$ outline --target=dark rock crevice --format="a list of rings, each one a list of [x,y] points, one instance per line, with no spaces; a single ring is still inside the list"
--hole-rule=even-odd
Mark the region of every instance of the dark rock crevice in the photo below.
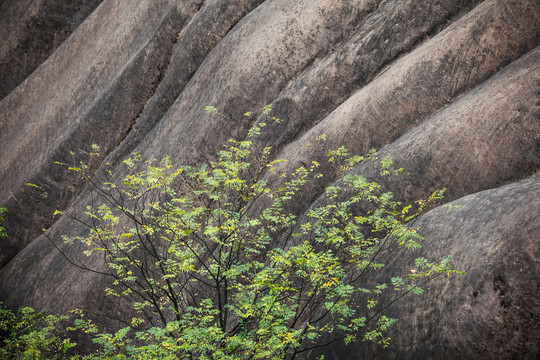
[[[53,53],[103,0],[68,0],[64,1],[52,0],[33,1],[29,0],[5,0],[0,5],[0,71],[0,101],[4,98],[46,60],[49,55]]]
[[[297,72],[297,76],[289,80],[280,93],[280,94],[287,89],[294,83],[303,77],[305,72],[316,66],[317,63],[331,54],[344,43],[348,42],[352,35],[356,33],[357,29],[362,26],[365,22],[385,4],[387,0],[381,0],[376,3],[372,2],[370,7],[366,8],[363,14],[361,14],[355,26],[352,27],[344,32],[341,37],[335,39],[333,43],[331,43],[327,49],[323,49],[312,58]],[[331,30],[332,26],[331,26],[324,27]]]

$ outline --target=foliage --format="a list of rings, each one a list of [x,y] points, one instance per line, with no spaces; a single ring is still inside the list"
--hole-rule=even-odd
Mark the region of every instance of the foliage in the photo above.
[[[0,302],[0,359],[64,359],[69,349],[75,346],[68,338],[64,339],[58,336],[56,332],[60,321],[65,320],[67,316],[57,316],[44,313],[37,313],[32,308],[26,307],[21,308],[16,314],[3,307]]]
[[[302,221],[287,209],[296,196],[309,181],[321,177],[320,164],[314,161],[287,174],[278,173],[279,160],[271,160],[271,148],[260,146],[257,140],[266,124],[260,123],[251,129],[245,140],[230,140],[214,161],[200,167],[183,166],[174,168],[169,158],[143,161],[139,155],[124,161],[124,178],[119,182],[110,171],[102,187],[92,182],[84,163],[63,166],[80,174],[91,185],[95,197],[83,216],[64,213],[88,229],[87,236],[64,237],[59,249],[68,255],[66,247],[84,246],[86,256],[103,255],[109,268],[105,273],[113,285],[105,290],[109,296],[131,298],[136,315],[130,325],[114,334],[100,334],[89,320],[78,319],[77,327],[95,335],[95,341],[102,346],[102,351],[89,357],[123,356],[144,358],[259,359],[292,358],[311,347],[326,334],[334,334],[348,343],[357,339],[374,341],[386,346],[390,343],[385,331],[397,320],[385,316],[384,311],[392,302],[410,293],[421,294],[426,284],[439,275],[458,272],[450,267],[450,256],[434,263],[420,257],[400,274],[395,274],[387,283],[371,284],[372,274],[383,267],[394,250],[412,251],[421,247],[421,236],[414,227],[404,225],[414,219],[428,206],[442,197],[443,191],[437,191],[428,199],[404,207],[377,183],[356,175],[344,175],[340,184],[326,187],[325,201],[311,208]],[[328,152],[328,161],[340,165],[345,172],[361,161],[380,162],[382,176],[395,176],[401,171],[394,169],[391,158],[378,159],[374,150],[365,157],[350,156],[344,147]],[[72,263],[87,270],[96,271],[78,258],[69,258]],[[379,304],[382,294],[393,293],[388,303]],[[369,204],[370,212],[359,213],[362,204]],[[89,155],[96,157],[98,150],[96,146]]]
[[[4,207],[0,207],[0,223],[1,225],[4,220],[4,217],[1,215],[5,212],[7,212],[7,209]],[[4,227],[2,226],[0,226],[0,239],[7,236],[7,233]]]

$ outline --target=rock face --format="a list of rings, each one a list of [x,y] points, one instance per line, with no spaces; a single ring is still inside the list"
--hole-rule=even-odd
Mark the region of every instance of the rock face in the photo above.
[[[346,347],[341,342],[318,352],[312,351],[304,358],[313,358],[322,354],[331,359],[339,358],[342,353],[356,354],[348,358],[369,359],[432,359],[436,358],[483,359],[536,359],[539,354],[538,341],[540,334],[538,319],[540,315],[538,295],[538,275],[540,268],[538,261],[540,225],[538,221],[540,202],[530,194],[540,193],[540,177],[536,177],[460,198],[450,204],[463,206],[448,213],[442,206],[426,214],[414,225],[422,228],[426,241],[423,253],[413,255],[441,257],[447,254],[453,254],[454,261],[460,264],[467,274],[451,281],[445,280],[434,282],[429,291],[423,295],[407,297],[395,304],[389,314],[400,318],[390,335],[394,342],[390,349],[380,350],[371,345],[357,343]],[[384,271],[390,275],[410,264],[411,258],[404,256],[390,264]]]
[[[3,81],[0,85],[0,100],[6,96],[45,61],[68,37],[103,0],[79,0],[75,1],[67,0],[62,1],[52,0],[6,0],[0,2],[0,40],[2,44],[0,48],[0,77]]]
[[[64,312],[78,306],[97,313],[111,304],[102,295],[103,279],[92,274],[74,270],[39,232],[48,227],[53,237],[83,232],[66,218],[52,218],[55,209],[82,209],[90,201],[82,183],[60,171],[54,161],[70,162],[70,152],[99,144],[113,168],[136,150],[145,160],[170,155],[174,163],[200,164],[211,158],[229,136],[242,137],[261,118],[241,115],[273,102],[274,115],[284,120],[264,137],[275,157],[288,159],[287,168],[324,157],[328,149],[343,145],[357,154],[373,148],[393,156],[406,174],[385,184],[402,202],[412,201],[447,186],[447,199],[466,206],[449,215],[438,208],[422,217],[426,255],[454,254],[456,265],[469,273],[457,283],[437,283],[422,299],[406,299],[391,310],[401,320],[390,335],[394,345],[385,350],[358,342],[350,348],[336,346],[323,350],[329,359],[352,351],[359,358],[500,358],[537,358],[540,353],[539,317],[540,313],[539,228],[540,106],[540,4],[535,0],[359,0],[188,0],[94,1],[30,0],[20,1],[0,0],[0,204],[8,208],[5,225],[9,236],[0,246],[0,300],[13,307],[25,304]],[[293,211],[304,213],[327,186],[343,176],[328,167],[322,180],[305,189]],[[226,116],[212,120],[203,110],[210,104]],[[362,162],[352,172],[376,176],[374,169]],[[304,146],[325,133],[328,140],[314,150]],[[102,163],[92,163],[91,170],[99,179]]]

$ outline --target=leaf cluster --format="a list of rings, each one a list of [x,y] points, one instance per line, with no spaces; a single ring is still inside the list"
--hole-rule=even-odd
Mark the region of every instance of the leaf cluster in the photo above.
[[[280,175],[271,184],[265,174],[276,173],[279,160],[271,160],[270,147],[262,147],[257,139],[268,124],[260,123],[251,129],[244,140],[231,139],[217,155],[216,160],[199,167],[184,166],[174,168],[169,158],[143,161],[139,155],[123,161],[127,175],[120,181],[107,180],[101,185],[93,183],[85,165],[67,167],[87,180],[95,196],[82,217],[60,211],[90,230],[87,236],[63,237],[63,245],[56,245],[66,255],[65,247],[84,243],[86,256],[102,256],[108,267],[106,271],[90,268],[81,257],[68,258],[74,265],[109,276],[112,285],[105,290],[109,296],[130,298],[136,315],[127,326],[114,334],[98,333],[94,341],[102,346],[102,352],[95,355],[148,358],[277,359],[292,358],[310,349],[327,333],[347,342],[358,340],[375,341],[388,346],[387,330],[396,320],[385,316],[383,312],[390,304],[377,305],[383,293],[394,292],[391,303],[410,293],[421,294],[428,283],[438,276],[458,272],[450,266],[450,257],[431,262],[421,257],[401,274],[396,274],[389,282],[368,286],[366,278],[385,265],[382,255],[397,249],[415,250],[421,247],[422,236],[410,223],[423,211],[442,197],[442,190],[414,205],[403,206],[377,183],[357,175],[345,175],[340,184],[326,187],[324,200],[306,213],[306,219],[300,222],[289,206],[307,182],[322,176],[317,161]],[[392,158],[379,159],[373,150],[366,157],[349,155],[347,149],[341,147],[328,153],[328,160],[346,172],[365,159],[380,163],[382,176],[397,176],[402,170],[395,169]],[[80,319],[75,327],[96,334],[98,329],[89,321]],[[358,213],[363,204],[370,204],[370,212]]]
[[[63,338],[58,335],[59,323],[67,318],[67,316],[58,316],[45,313],[35,312],[31,307],[23,307],[15,313],[7,309],[0,302],[0,359],[63,359],[67,357],[68,350],[76,345],[67,338]]]
[[[0,225],[1,225],[4,220],[3,213],[7,212],[7,209],[4,207],[0,207]],[[0,235],[0,239],[4,237],[7,237],[7,233],[5,228],[2,226],[0,226]]]

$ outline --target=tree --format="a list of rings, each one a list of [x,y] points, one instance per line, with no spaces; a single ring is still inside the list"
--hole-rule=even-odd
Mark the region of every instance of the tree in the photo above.
[[[420,248],[422,237],[410,223],[428,206],[442,197],[443,191],[437,191],[429,199],[404,207],[379,185],[360,176],[345,175],[341,186],[326,187],[326,201],[306,212],[306,221],[299,222],[297,216],[288,210],[288,205],[307,182],[322,176],[318,171],[320,164],[315,161],[288,174],[279,174],[274,184],[265,179],[264,174],[276,172],[276,165],[282,160],[272,160],[270,147],[262,147],[257,140],[267,123],[261,123],[250,130],[245,140],[230,140],[209,164],[200,167],[182,166],[175,169],[169,159],[142,161],[139,155],[123,161],[127,175],[120,181],[114,181],[112,171],[102,186],[92,181],[84,164],[64,165],[84,178],[92,188],[94,206],[88,206],[84,217],[61,212],[89,230],[87,236],[63,237],[63,244],[54,243],[74,265],[93,272],[81,259],[69,256],[65,247],[81,243],[87,245],[86,256],[103,255],[108,268],[102,274],[112,279],[112,286],[106,289],[107,295],[130,298],[136,313],[128,326],[113,334],[98,334],[94,340],[104,348],[96,357],[118,355],[168,358],[275,359],[293,358],[312,347],[325,333],[333,333],[346,342],[361,340],[376,341],[387,347],[389,339],[384,332],[397,320],[383,315],[387,305],[376,307],[381,294],[387,291],[395,291],[394,301],[409,293],[421,294],[425,285],[438,276],[458,272],[450,267],[450,256],[434,263],[420,257],[402,274],[396,274],[387,282],[368,287],[364,278],[384,266],[379,255],[401,248],[412,250]],[[378,159],[374,151],[364,157],[351,155],[342,147],[328,153],[328,161],[340,165],[344,174],[360,161],[380,161],[382,176],[398,176],[390,158]],[[98,330],[91,322],[79,320],[78,327],[95,334]],[[372,210],[363,214],[354,212],[360,203],[369,203]],[[365,302],[352,301],[362,293]],[[90,157],[98,156],[98,148],[94,147]]]

